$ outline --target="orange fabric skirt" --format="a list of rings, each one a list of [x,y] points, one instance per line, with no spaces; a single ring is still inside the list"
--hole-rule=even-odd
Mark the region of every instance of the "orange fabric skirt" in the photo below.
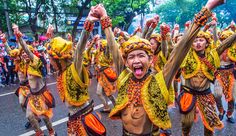
[[[116,82],[110,82],[107,78],[103,72],[99,72],[98,77],[98,82],[102,87],[107,97],[108,96],[109,96],[115,93],[117,89],[116,86]]]
[[[25,97],[30,93],[30,90],[28,86],[21,86],[16,90],[15,94],[18,96],[21,94],[22,95]]]
[[[106,130],[105,126],[101,123],[97,116],[97,113],[93,112],[83,116],[77,117],[76,119],[70,120],[70,118],[67,124],[68,135],[84,136],[88,135],[105,136],[106,134]]]
[[[183,89],[181,93],[178,98],[178,102],[180,111],[182,114],[186,114],[190,112],[195,106],[199,109],[202,121],[203,121],[204,126],[208,129],[212,131],[214,130],[214,128],[222,129],[223,127],[223,123],[220,121],[216,111],[215,105],[216,105],[213,95],[209,89],[208,89],[204,91],[200,92],[196,90],[188,89],[187,87],[187,91],[184,86]]]
[[[223,93],[225,96],[225,100],[226,98],[227,102],[231,101],[233,98],[233,91],[234,83],[235,77],[234,79],[233,69],[221,69],[223,70],[218,70],[216,77],[216,78],[219,82],[222,87]]]
[[[52,108],[55,107],[55,102],[54,98],[48,89],[46,90],[42,93],[38,95],[33,95],[31,94],[28,99],[28,106],[30,106],[30,108],[34,114],[39,115],[37,116],[43,115],[49,117],[47,118],[51,118],[53,116],[53,112]]]

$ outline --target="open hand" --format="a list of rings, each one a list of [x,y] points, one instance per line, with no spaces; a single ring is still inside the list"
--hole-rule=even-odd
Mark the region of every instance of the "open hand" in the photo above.
[[[19,31],[19,27],[15,24],[14,25],[13,23],[12,28],[16,37],[19,38],[23,36],[23,34]]]
[[[107,14],[106,10],[103,5],[104,4],[99,4],[94,7],[94,13],[96,14],[96,18],[97,17],[100,19],[106,16],[107,16]]]
[[[95,7],[97,6],[93,7],[95,6],[92,6],[88,15],[87,19],[93,22],[95,22],[99,20],[99,16],[95,11]]]
[[[163,22],[160,26],[161,34],[164,35],[168,35],[166,34],[170,32],[170,26],[164,23]]]
[[[157,15],[152,18],[148,20],[147,19],[146,26],[148,27],[152,26],[150,27],[155,28],[157,25],[159,21],[159,16]]]
[[[52,38],[53,34],[54,28],[50,23],[49,25],[46,33],[46,37],[51,38]]]

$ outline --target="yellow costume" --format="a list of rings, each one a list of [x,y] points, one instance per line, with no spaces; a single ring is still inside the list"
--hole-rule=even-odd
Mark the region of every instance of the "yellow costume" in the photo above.
[[[214,73],[217,67],[218,68],[220,65],[220,59],[218,54],[215,49],[211,51],[212,52],[206,54],[205,59],[206,57],[206,62],[205,60],[200,58],[193,49],[190,49],[189,53],[188,54],[183,62],[181,66],[182,70],[182,74],[185,79],[188,79],[195,76],[199,71],[202,71],[205,76],[211,81],[213,81],[214,77]]]
[[[104,90],[105,93],[108,97],[116,92],[116,80],[117,76],[112,67],[113,63],[113,61],[111,57],[111,54],[106,54],[105,51],[98,51],[98,53],[96,55],[96,59],[95,61],[97,66],[96,71],[97,69],[97,76],[99,84],[101,85]],[[104,49],[107,47],[107,41],[105,40],[101,40],[101,48]]]
[[[202,91],[197,90],[190,88],[186,86],[183,86],[182,89],[181,93],[179,96],[178,101],[181,113],[190,116],[189,114],[193,115],[194,117],[196,107],[199,109],[202,119],[204,126],[208,130],[213,131],[215,127],[221,129],[223,126],[216,113],[216,109],[214,108],[215,102],[213,94],[211,92],[210,88],[207,89]],[[214,74],[216,70],[220,65],[220,59],[216,49],[210,50],[212,51],[206,51],[205,49],[205,54],[202,56],[198,56],[198,54],[193,50],[195,49],[190,49],[190,50],[183,62],[181,66],[182,70],[182,76],[183,76],[185,80],[190,80],[189,79],[194,77],[198,75],[196,74],[202,73],[209,81],[213,81],[214,79]],[[208,44],[210,43],[210,39],[209,35],[201,31],[200,31],[197,37],[202,37],[206,39]],[[189,126],[188,127],[183,120],[183,129],[184,127],[188,128]],[[185,131],[191,131],[189,130],[185,129],[187,130]]]
[[[163,75],[162,71],[154,75],[147,74],[147,78],[142,81],[133,81],[133,75],[129,69],[125,69],[119,76],[117,81],[118,95],[116,100],[116,104],[109,115],[110,118],[115,119],[120,119],[122,111],[129,106],[130,102],[134,101],[134,104],[142,105],[148,117],[153,124],[158,127],[163,129],[167,129],[171,128],[171,122],[167,111],[169,103],[173,102],[174,94],[171,94],[167,89]],[[124,52],[123,56],[127,56],[129,52],[133,51],[138,49],[146,51],[148,55],[152,55],[152,52],[149,41],[141,38],[134,36],[124,43]]]
[[[31,94],[29,97],[28,101],[28,105],[33,113],[39,116],[42,115],[44,115],[50,118],[54,115],[53,114],[52,108],[56,107],[55,106],[55,101],[53,95],[51,94],[49,88],[48,90],[45,83],[45,86],[37,92],[32,92],[31,90]],[[37,57],[35,55],[33,61],[30,61],[27,71],[27,74],[42,78],[41,69],[42,63],[40,59]]]
[[[141,89],[141,98],[143,106],[149,118],[154,125],[159,127],[163,129],[167,129],[171,128],[171,124],[169,116],[167,110],[168,103],[172,101],[169,92],[166,87],[162,72],[160,72],[154,76],[150,75],[144,82],[144,84]],[[118,96],[116,100],[116,104],[109,115],[110,118],[115,119],[120,119],[121,111],[128,106],[128,102],[129,100],[128,96],[127,91],[130,86],[129,85],[129,81],[132,76],[132,72],[131,74],[127,69],[122,72],[118,78],[117,85],[119,92],[118,91]]]
[[[84,67],[84,63],[82,63],[82,71],[81,76],[80,78],[80,73],[78,73],[76,68],[74,62],[73,63],[68,66],[67,66],[66,70],[61,72],[57,78],[57,87],[60,97],[62,101],[68,103],[70,107],[74,107],[77,111],[71,115],[71,113],[69,113],[69,120],[67,124],[67,130],[68,135],[74,134],[83,136],[91,133],[94,134],[98,133],[101,134],[105,133],[105,128],[98,119],[96,113],[93,113],[93,101],[89,103],[89,99],[90,99],[88,91],[89,81],[89,77],[87,69]],[[56,61],[66,59],[71,59],[72,57],[72,43],[65,40],[59,37],[55,37],[57,38],[52,39],[51,43],[49,44],[47,48],[49,52],[49,55]],[[93,132],[87,130],[88,126]]]

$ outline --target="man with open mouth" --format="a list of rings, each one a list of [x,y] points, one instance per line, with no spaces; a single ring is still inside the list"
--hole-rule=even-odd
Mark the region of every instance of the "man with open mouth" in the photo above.
[[[194,22],[173,50],[162,71],[156,74],[151,74],[149,69],[151,65],[153,54],[151,47],[150,42],[144,39],[137,37],[132,37],[127,41],[123,43],[123,54],[121,54],[116,43],[111,27],[112,27],[111,20],[107,14],[105,9],[102,4],[95,6],[93,15],[100,18],[100,21],[103,29],[106,35],[107,42],[110,48],[114,61],[116,70],[119,76],[117,81],[118,95],[115,106],[112,110],[109,115],[112,119],[121,119],[123,127],[123,135],[143,135],[141,136],[159,135],[160,128],[165,130],[171,128],[171,122],[167,110],[167,106],[170,100],[169,90],[172,80],[189,50],[194,39],[202,26],[206,24],[207,20],[211,15],[210,10],[222,4],[223,0],[209,0],[206,5],[195,17]]]

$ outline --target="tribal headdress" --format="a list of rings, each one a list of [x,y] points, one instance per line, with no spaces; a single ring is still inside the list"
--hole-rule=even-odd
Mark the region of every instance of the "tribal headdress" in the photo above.
[[[148,55],[152,55],[153,53],[153,51],[151,49],[151,45],[149,41],[145,39],[140,38],[136,36],[132,36],[134,37],[128,38],[130,39],[122,44],[123,48],[123,57],[126,58],[128,54],[129,53],[135,50],[142,50],[146,51]]]
[[[199,31],[199,32],[196,38],[205,38],[208,44],[210,44],[212,41],[211,34],[209,32]]]
[[[72,42],[70,41],[64,40],[64,39],[60,37],[55,37],[57,38],[53,38],[49,44],[48,43],[47,50],[48,54],[55,59],[61,59],[72,58]]]
[[[14,50],[11,50],[9,55],[11,56],[9,57],[15,58],[20,55],[20,50],[18,49],[13,49]]]
[[[154,39],[159,43],[161,43],[161,35],[158,33],[154,33],[156,34],[152,34],[150,37],[150,41],[152,39]]]

